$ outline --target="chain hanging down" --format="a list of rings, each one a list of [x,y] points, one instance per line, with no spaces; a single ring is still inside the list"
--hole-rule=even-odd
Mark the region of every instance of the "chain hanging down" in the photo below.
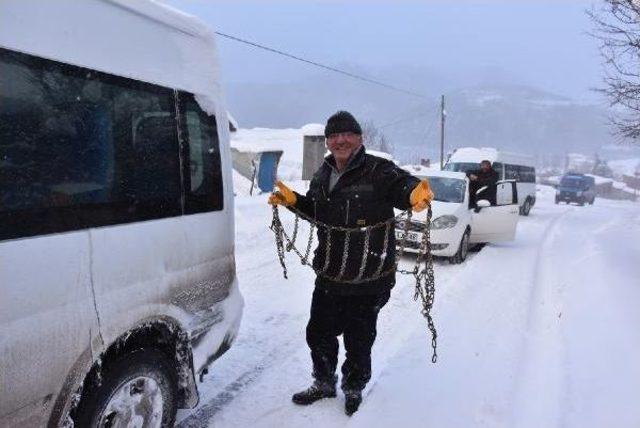
[[[430,236],[432,213],[431,206],[428,207],[427,218],[422,231],[422,237],[413,270],[398,270],[398,263],[404,252],[412,216],[412,210],[405,211],[394,217],[376,224],[364,227],[351,228],[329,225],[311,218],[292,207],[288,207],[295,215],[293,232],[290,236],[283,227],[279,214],[278,205],[272,206],[273,218],[270,228],[274,233],[278,258],[283,270],[284,277],[288,279],[285,261],[285,252],[293,252],[299,257],[302,264],[311,267],[318,276],[337,282],[347,284],[358,284],[379,279],[395,272],[414,276],[416,283],[414,300],[420,299],[422,307],[421,312],[427,321],[432,338],[431,344],[433,351],[431,360],[434,364],[437,360],[437,332],[431,314],[435,293],[435,284]],[[352,235],[364,233],[363,253],[360,266],[355,277],[350,279],[344,278],[349,252],[349,245]],[[367,264],[371,234],[376,229],[384,229],[384,242],[379,264],[372,275],[364,276]],[[316,268],[309,259],[313,240],[313,234],[316,229],[325,231],[327,236],[324,252],[325,257],[322,269]],[[395,233],[395,225],[397,221],[405,218],[402,237],[400,242],[398,254],[393,264],[385,270],[384,267],[391,233]],[[333,276],[329,274],[330,256],[332,249],[332,237],[337,233],[345,236],[342,252],[340,267],[337,275]],[[299,222],[300,218],[310,223],[309,235],[304,253],[297,248],[296,241],[299,231]]]

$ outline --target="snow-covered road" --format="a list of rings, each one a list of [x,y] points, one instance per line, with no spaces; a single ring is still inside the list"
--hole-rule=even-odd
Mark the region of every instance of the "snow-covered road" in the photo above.
[[[231,350],[211,367],[211,373],[200,386],[202,397],[199,408],[178,413],[180,427],[292,427],[313,426],[388,427],[475,427],[640,427],[640,327],[640,205],[598,199],[595,206],[579,207],[553,204],[553,189],[540,187],[538,204],[528,218],[521,218],[515,243],[487,246],[460,266],[436,262],[436,303],[433,311],[439,335],[439,363],[431,364],[428,330],[413,296],[411,277],[400,276],[389,303],[380,314],[378,338],[373,351],[373,378],[365,392],[365,400],[359,412],[350,418],[344,415],[342,396],[300,408],[290,402],[290,395],[310,383],[310,361],[304,335],[313,284],[313,274],[292,257],[288,258],[289,280],[284,280],[276,257],[272,233],[267,229],[271,216],[264,197],[238,197],[236,201],[238,274],[246,304],[240,335]]]

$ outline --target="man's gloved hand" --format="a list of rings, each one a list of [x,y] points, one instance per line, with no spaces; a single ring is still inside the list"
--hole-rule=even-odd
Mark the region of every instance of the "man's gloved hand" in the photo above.
[[[276,205],[291,206],[296,204],[297,198],[294,192],[288,187],[279,180],[275,183],[279,190],[275,191],[269,196],[268,203],[272,205]]]
[[[410,195],[410,203],[412,208],[414,212],[419,212],[425,209],[431,202],[434,196],[427,179],[423,179],[413,190]]]

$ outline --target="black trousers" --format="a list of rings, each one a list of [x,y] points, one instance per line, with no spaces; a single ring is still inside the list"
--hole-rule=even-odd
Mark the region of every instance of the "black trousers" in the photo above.
[[[374,295],[337,295],[320,288],[316,287],[313,294],[310,319],[306,331],[307,343],[311,351],[311,356],[313,363],[313,376],[317,381],[334,383],[338,357],[338,343],[337,336],[343,333],[343,339],[346,352],[346,359],[342,367],[342,389],[346,391],[355,390],[362,390],[371,377],[371,349],[376,337],[376,327],[379,310],[388,302],[390,295],[390,290]]]

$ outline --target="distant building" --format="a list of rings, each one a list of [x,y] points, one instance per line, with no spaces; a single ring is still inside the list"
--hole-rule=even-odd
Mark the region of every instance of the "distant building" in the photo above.
[[[595,165],[596,165],[596,160],[594,157],[582,154],[576,153],[567,153],[565,160],[565,172],[569,172],[580,173],[585,174],[592,173]]]

